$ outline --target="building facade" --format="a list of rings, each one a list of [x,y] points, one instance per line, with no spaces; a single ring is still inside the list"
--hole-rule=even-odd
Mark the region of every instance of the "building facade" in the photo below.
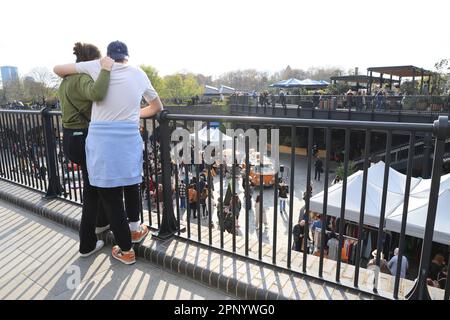
[[[14,81],[18,79],[18,68],[13,66],[1,66],[0,69],[1,79],[3,84],[8,83],[6,82]]]

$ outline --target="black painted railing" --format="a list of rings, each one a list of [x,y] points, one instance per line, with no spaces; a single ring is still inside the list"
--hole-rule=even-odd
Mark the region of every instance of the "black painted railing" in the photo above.
[[[230,104],[238,110],[250,110],[250,108],[263,109],[268,113],[274,112],[274,108],[292,109],[292,108],[336,111],[349,112],[380,112],[403,113],[426,113],[450,115],[450,96],[446,95],[439,96],[423,95],[406,95],[402,96],[384,95],[379,96],[371,95],[353,95],[349,96],[345,95],[288,95],[284,96],[274,95],[269,95],[264,98],[245,95],[234,95],[230,97]]]

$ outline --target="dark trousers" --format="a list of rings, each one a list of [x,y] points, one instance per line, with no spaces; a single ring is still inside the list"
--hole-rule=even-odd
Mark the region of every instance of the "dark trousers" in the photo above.
[[[203,203],[200,204],[202,212],[202,216],[204,217],[209,214],[206,209],[206,203],[203,204]]]
[[[317,169],[316,167],[315,171],[315,175],[314,179],[316,180],[317,178],[319,182],[320,180],[321,169]]]
[[[189,204],[190,211],[193,215],[193,218],[196,218],[197,208],[197,203],[195,202]]]
[[[85,142],[87,135],[87,129],[63,129],[63,147],[64,153],[67,159],[81,166],[81,170],[83,181],[83,204],[81,221],[79,234],[80,238],[80,253],[87,253],[93,250],[95,247],[97,239],[95,232],[95,226],[104,226],[108,224],[108,220],[99,199],[95,188],[90,185],[89,179],[86,167]]]
[[[127,219],[127,215],[124,208],[123,199],[124,191],[124,187],[104,188],[96,187],[97,192],[101,200],[107,214],[110,224],[111,229],[114,235],[114,238],[116,242],[123,251],[128,251],[132,248],[131,238],[131,234],[128,223]],[[138,218],[139,221],[139,215]]]

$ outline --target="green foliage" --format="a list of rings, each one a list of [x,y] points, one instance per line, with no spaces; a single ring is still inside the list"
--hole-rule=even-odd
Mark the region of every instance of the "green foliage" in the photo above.
[[[140,67],[146,74],[150,80],[155,90],[159,93],[163,91],[164,89],[164,83],[163,79],[159,76],[157,69],[149,65],[141,65]]]
[[[338,176],[342,178],[340,179],[344,179],[344,165],[342,162],[336,169],[336,176]],[[353,162],[351,161],[349,161],[348,166],[348,176],[350,176],[356,172],[357,171],[355,166]]]
[[[188,99],[196,95],[203,95],[203,89],[198,83],[196,79],[191,75],[176,74],[167,76],[163,79],[164,83],[164,88],[160,94],[162,98],[167,99],[172,99],[176,98],[183,99]]]
[[[400,86],[400,90],[403,94],[412,95],[418,95],[419,93],[419,82],[417,81],[404,81],[406,82],[402,82]]]
[[[350,87],[347,83],[339,82],[335,84],[330,84],[325,91],[328,94],[332,95],[336,95],[345,94],[350,88]]]

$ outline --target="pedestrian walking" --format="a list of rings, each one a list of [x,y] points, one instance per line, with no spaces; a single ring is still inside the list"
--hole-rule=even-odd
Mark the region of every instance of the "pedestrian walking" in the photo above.
[[[180,203],[180,207],[182,210],[186,209],[186,185],[184,181],[185,180],[181,180],[179,184],[179,193]]]
[[[286,213],[286,203],[288,196],[288,185],[282,180],[278,188],[278,193],[280,208],[280,214]]]
[[[320,176],[323,171],[323,163],[320,157],[318,155],[315,162],[315,175],[314,179],[320,181]]]
[[[195,184],[191,184],[188,189],[188,195],[189,207],[194,219],[196,218],[197,208],[198,195]],[[188,215],[188,219],[190,218]]]

